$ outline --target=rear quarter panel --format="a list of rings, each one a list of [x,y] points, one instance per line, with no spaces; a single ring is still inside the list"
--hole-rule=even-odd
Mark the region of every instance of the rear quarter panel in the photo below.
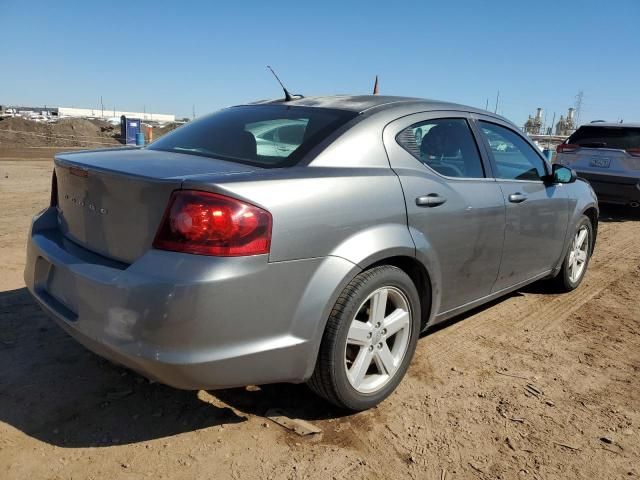
[[[204,188],[245,200],[268,210],[273,216],[272,242],[269,261],[274,262],[336,255],[358,264],[386,249],[396,247],[405,254],[414,255],[414,247],[407,230],[404,199],[397,177],[388,166],[375,167],[300,167],[265,172],[261,175],[254,174],[249,178],[237,177],[218,184],[208,184],[206,178],[190,179],[184,183],[184,188]]]

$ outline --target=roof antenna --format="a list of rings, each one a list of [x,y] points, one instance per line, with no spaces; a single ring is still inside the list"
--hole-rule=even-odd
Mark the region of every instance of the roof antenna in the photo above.
[[[283,84],[277,75],[274,71],[271,66],[267,65],[267,67],[271,72],[274,76],[282,88],[284,92],[285,96],[285,101],[289,101],[294,100],[292,96]]]
[[[375,81],[373,91],[373,95],[377,95],[379,94],[378,79],[378,75],[375,76]]]

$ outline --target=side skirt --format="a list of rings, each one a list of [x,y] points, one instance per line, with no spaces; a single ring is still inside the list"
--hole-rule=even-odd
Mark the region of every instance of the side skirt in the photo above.
[[[548,278],[553,272],[552,268],[543,272],[531,278],[478,299],[438,314],[426,325],[429,327],[438,324],[464,312],[468,311],[476,307],[489,302],[499,297],[519,289],[524,286],[545,278]]]

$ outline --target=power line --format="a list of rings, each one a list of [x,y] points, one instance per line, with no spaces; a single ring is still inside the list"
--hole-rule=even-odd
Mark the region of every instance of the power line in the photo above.
[[[582,110],[582,106],[583,102],[584,94],[582,90],[581,89],[575,97],[575,104],[574,102],[575,113],[574,117],[575,119],[575,125],[578,126],[580,125],[580,118]]]

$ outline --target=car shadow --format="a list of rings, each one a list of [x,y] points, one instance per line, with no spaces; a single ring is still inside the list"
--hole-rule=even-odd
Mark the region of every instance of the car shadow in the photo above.
[[[640,207],[632,208],[634,207],[612,204],[600,204],[600,209],[599,222],[613,222],[636,221],[640,221]]]
[[[0,420],[39,440],[61,447],[100,447],[141,442],[219,425],[243,422],[246,418],[225,405],[216,405],[215,400],[200,397],[198,392],[178,390],[149,381],[129,370],[110,363],[85,349],[45,316],[24,287],[13,291],[0,292]]]

